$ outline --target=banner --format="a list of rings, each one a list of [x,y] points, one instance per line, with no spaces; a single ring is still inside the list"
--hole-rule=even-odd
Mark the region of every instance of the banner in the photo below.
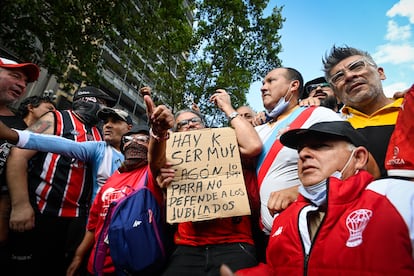
[[[167,143],[167,159],[175,170],[175,178],[167,189],[167,223],[175,223],[189,221],[200,221],[228,217],[250,215],[250,209],[242,171],[239,149],[234,130],[228,127],[226,128],[208,128],[200,130],[173,133]]]

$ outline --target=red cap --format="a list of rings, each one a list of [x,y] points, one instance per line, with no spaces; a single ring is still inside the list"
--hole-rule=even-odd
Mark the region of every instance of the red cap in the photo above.
[[[0,67],[7,69],[21,69],[27,77],[27,82],[32,82],[37,80],[39,76],[40,70],[38,66],[32,63],[19,63],[15,62],[15,61],[0,57]]]

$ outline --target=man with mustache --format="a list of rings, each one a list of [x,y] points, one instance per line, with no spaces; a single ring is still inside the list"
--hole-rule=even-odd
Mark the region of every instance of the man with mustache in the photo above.
[[[180,275],[217,275],[221,264],[225,263],[234,270],[253,266],[257,264],[252,228],[257,228],[254,214],[259,208],[257,192],[257,184],[255,180],[255,171],[245,166],[244,162],[255,158],[261,151],[261,141],[251,123],[241,117],[232,106],[230,95],[223,89],[217,89],[210,99],[228,118],[230,127],[234,128],[243,167],[244,182],[249,195],[249,203],[252,209],[252,216],[231,217],[195,222],[179,222],[174,237],[176,248],[170,258],[163,276]],[[174,131],[179,132],[184,132],[198,130],[206,128],[202,115],[198,112],[191,109],[179,110],[175,115],[175,124]],[[157,181],[160,187],[164,188],[171,184],[175,174],[175,171],[168,162],[165,167],[160,169],[161,174]],[[255,192],[256,196],[251,195]]]
[[[301,97],[301,101],[304,100],[310,101],[315,100],[318,105],[324,106],[338,112],[342,105],[339,100],[335,95],[329,83],[327,83],[324,77],[319,77],[305,83],[303,95]]]
[[[385,95],[381,81],[387,79],[383,68],[377,65],[371,56],[368,52],[347,46],[342,47],[334,46],[323,60],[323,69],[326,79],[331,86],[335,94],[344,105],[341,111],[344,116],[352,125],[356,129],[366,137],[370,142],[367,146],[367,148],[374,158],[379,168],[379,173],[382,177],[387,175],[384,165],[385,155],[391,134],[394,129],[398,114],[403,98],[396,99],[390,99]]]

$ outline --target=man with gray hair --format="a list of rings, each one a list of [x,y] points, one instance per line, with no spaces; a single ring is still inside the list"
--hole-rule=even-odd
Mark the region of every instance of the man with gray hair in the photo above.
[[[319,122],[306,129],[293,129],[282,135],[280,140],[285,146],[297,150],[299,155],[298,166],[298,174],[301,181],[298,200],[292,204],[275,218],[267,250],[267,263],[250,269],[239,270],[235,275],[336,275],[340,274],[353,275],[413,275],[414,271],[413,247],[414,241],[413,207],[414,186],[411,181],[389,178],[376,181],[366,170],[369,154],[366,148],[367,140],[346,121]],[[222,275],[231,275],[229,271],[222,268]]]
[[[369,171],[376,176],[387,176],[384,166],[385,155],[388,143],[396,121],[403,98],[391,99],[386,96],[383,89],[382,82],[386,77],[384,69],[377,65],[369,53],[352,47],[347,46],[341,47],[333,46],[329,54],[327,54],[323,60],[324,71],[326,79],[331,86],[335,94],[341,101],[345,105],[342,109],[342,113],[352,126],[365,136],[370,142],[367,148],[374,158],[379,169],[376,173],[375,164],[369,164]]]

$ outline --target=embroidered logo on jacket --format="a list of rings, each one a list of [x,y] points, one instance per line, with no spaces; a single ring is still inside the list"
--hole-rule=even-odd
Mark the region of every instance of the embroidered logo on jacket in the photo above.
[[[347,248],[348,247],[355,247],[359,245],[363,242],[362,234],[372,216],[373,211],[366,209],[358,209],[349,214],[346,220],[346,227],[348,228],[350,235],[346,243]]]
[[[132,226],[134,228],[140,226],[142,223],[142,221],[140,220],[135,220]]]
[[[278,226],[280,227],[276,230],[272,236],[273,237],[277,236],[281,234],[283,229],[283,226]]]
[[[405,161],[404,159],[399,157],[400,150],[398,146],[394,146],[393,150],[393,154],[392,159],[390,159],[386,161],[386,165],[391,166],[405,165]]]

